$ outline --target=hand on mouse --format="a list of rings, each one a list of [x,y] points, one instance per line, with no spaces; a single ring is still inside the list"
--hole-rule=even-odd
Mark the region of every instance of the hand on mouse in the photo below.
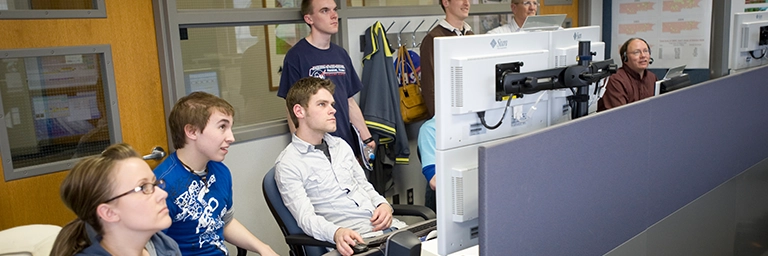
[[[340,228],[336,230],[334,236],[334,240],[336,244],[336,248],[339,253],[344,256],[349,256],[355,253],[351,247],[357,243],[356,241],[363,241],[363,238],[356,232],[352,230],[345,228]]]

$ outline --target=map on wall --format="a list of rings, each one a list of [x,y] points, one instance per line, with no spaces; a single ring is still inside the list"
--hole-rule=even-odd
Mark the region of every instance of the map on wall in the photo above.
[[[709,68],[709,59],[712,1],[708,0],[615,0],[612,4],[612,20],[611,57],[617,59],[619,47],[627,40],[634,37],[644,38],[649,43],[654,64],[650,68],[669,68],[685,64],[689,68]]]

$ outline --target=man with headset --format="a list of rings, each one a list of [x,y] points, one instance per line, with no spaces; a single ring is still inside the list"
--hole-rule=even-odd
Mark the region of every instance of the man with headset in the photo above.
[[[598,111],[606,110],[650,97],[654,95],[654,88],[657,78],[655,74],[647,70],[648,66],[653,63],[650,47],[644,39],[640,38],[631,38],[620,47],[619,51],[623,64],[615,74],[611,75],[607,83],[604,96],[598,102]]]

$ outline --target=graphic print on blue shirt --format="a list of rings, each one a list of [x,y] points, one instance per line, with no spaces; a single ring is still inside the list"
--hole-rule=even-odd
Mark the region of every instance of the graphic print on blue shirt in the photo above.
[[[330,64],[326,65],[317,65],[310,68],[308,76],[324,79],[326,79],[332,76],[341,76],[346,75],[346,67],[342,64]]]
[[[206,244],[210,244],[215,246],[226,254],[228,252],[222,238],[215,232],[224,227],[223,215],[227,212],[226,205],[222,208],[218,216],[213,216],[213,212],[215,212],[219,206],[219,202],[216,198],[212,197],[206,201],[203,197],[209,192],[208,188],[216,182],[216,175],[210,175],[206,184],[201,181],[192,181],[186,192],[183,193],[174,200],[175,205],[182,211],[174,217],[174,222],[192,220],[197,222],[196,234],[199,235],[198,245],[200,249]]]

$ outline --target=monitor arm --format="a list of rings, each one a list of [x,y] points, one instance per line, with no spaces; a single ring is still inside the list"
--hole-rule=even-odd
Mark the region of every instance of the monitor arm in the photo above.
[[[520,68],[524,64],[521,62],[505,63],[496,65],[496,100],[503,100],[503,97],[511,95],[521,96],[524,94],[532,94],[544,90],[552,90],[564,88],[578,88],[574,95],[567,97],[572,107],[572,119],[587,115],[587,103],[589,99],[588,86],[616,72],[617,66],[611,59],[595,62],[591,61],[594,53],[590,52],[590,41],[579,41],[579,64],[561,68],[557,68],[539,71],[519,73]]]

